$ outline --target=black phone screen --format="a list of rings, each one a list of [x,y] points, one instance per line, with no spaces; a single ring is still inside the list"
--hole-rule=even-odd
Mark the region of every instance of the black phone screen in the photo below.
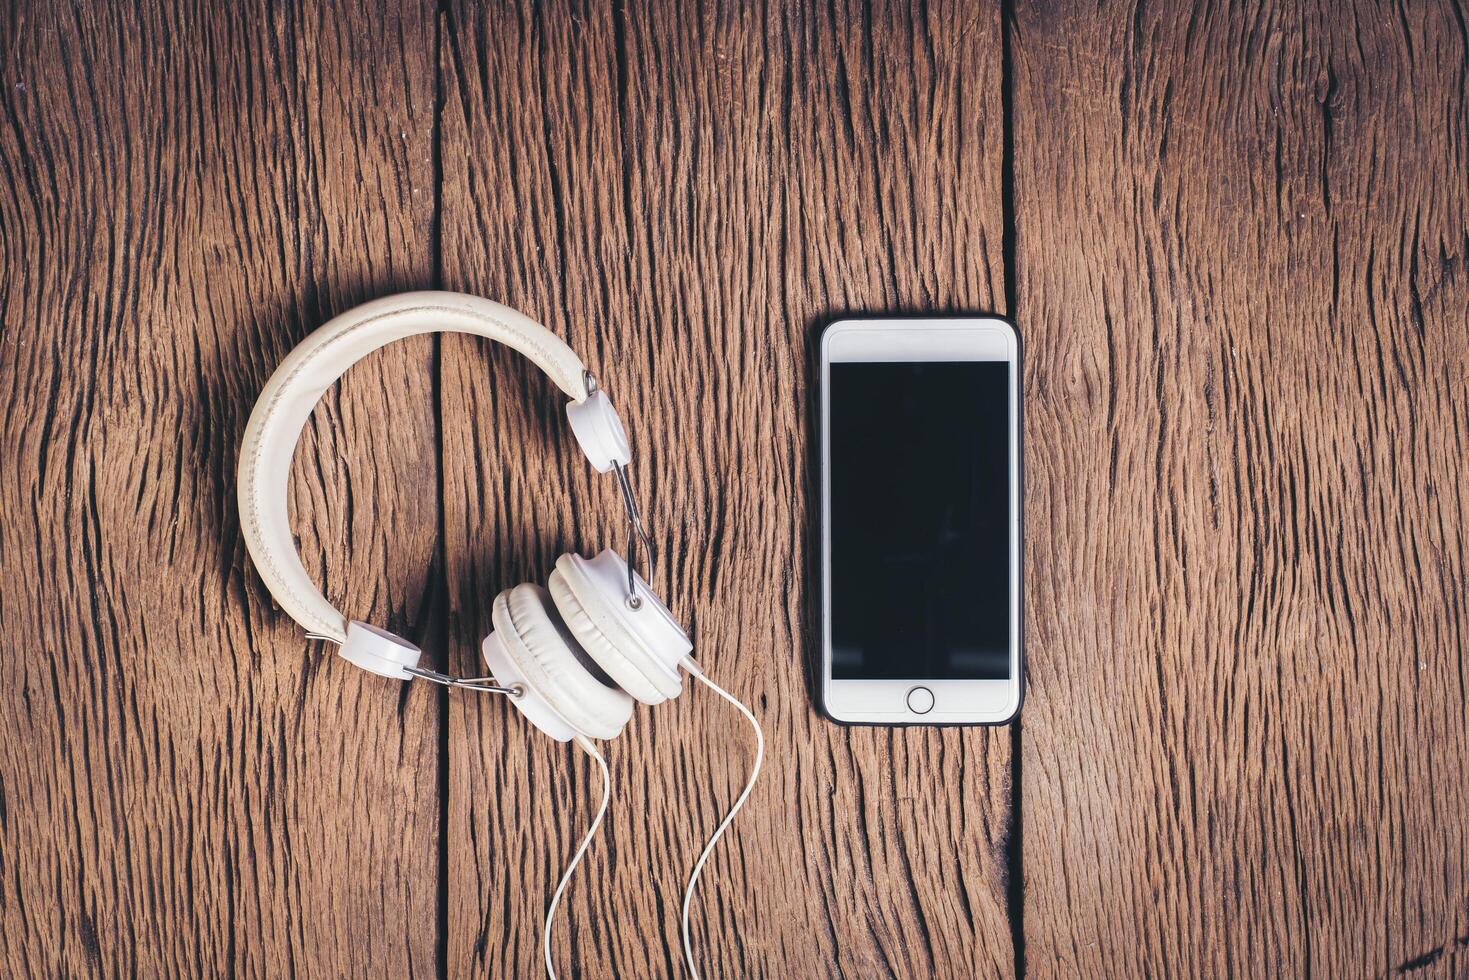
[[[835,679],[1007,679],[1010,673],[1011,549],[1009,366],[1007,362],[937,362],[834,363],[829,366],[830,568],[832,675]]]

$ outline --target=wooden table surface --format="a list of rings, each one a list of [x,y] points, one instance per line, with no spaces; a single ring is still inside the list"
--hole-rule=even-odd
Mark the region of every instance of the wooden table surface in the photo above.
[[[233,493],[239,443],[254,398],[280,358],[315,325],[365,299],[413,287],[464,290],[502,300],[543,321],[581,352],[629,417],[664,559],[659,578],[714,676],[755,705],[771,740],[767,774],[708,870],[694,920],[706,977],[1469,976],[1469,33],[1463,0],[1242,5],[1086,3],[561,4],[519,9],[444,2],[68,4],[26,0],[0,11],[0,663],[0,972],[7,976],[536,976],[543,904],[592,812],[598,778],[585,757],[536,735],[500,700],[380,680],[308,642],[266,594],[243,549]],[[846,728],[813,711],[812,418],[815,329],[842,311],[995,310],[1015,318],[1025,342],[1028,699],[1020,722],[1003,729]],[[472,673],[496,591],[547,575],[556,554],[620,541],[618,501],[577,455],[548,382],[484,341],[449,336],[405,341],[355,368],[313,416],[292,477],[294,520],[308,567],[342,608],[421,641],[435,665]],[[728,706],[696,690],[635,720],[607,749],[617,788],[607,827],[572,885],[555,945],[564,976],[677,977],[681,882],[750,761],[746,730]]]

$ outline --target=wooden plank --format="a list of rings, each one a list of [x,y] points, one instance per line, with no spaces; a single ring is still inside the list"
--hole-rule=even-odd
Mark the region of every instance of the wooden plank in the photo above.
[[[1030,691],[1023,722],[1024,955],[1030,976],[1464,975],[1469,968],[1469,694],[1466,690],[1469,351],[1464,10],[1442,2],[1392,10],[1366,4],[1192,9],[1109,3],[1019,5],[1012,34],[1018,311],[1029,346]]]
[[[546,322],[583,354],[630,422],[638,454],[634,468],[665,556],[657,577],[714,677],[754,704],[770,737],[769,767],[749,807],[711,863],[695,912],[698,954],[709,977],[1008,976],[1014,969],[1006,881],[1010,785],[1008,731],[842,728],[813,711],[803,663],[813,641],[809,440],[815,329],[824,318],[848,310],[995,308],[1002,304],[1001,50],[997,7],[838,4],[817,10],[641,3],[608,9],[553,3],[523,14],[449,6],[443,43],[443,272],[446,285],[499,298]],[[502,351],[456,337],[443,345],[445,550],[457,668],[473,671],[495,593],[519,581],[545,579],[559,551],[622,544],[616,492],[578,457],[552,386]],[[741,719],[702,689],[655,710],[639,709],[623,738],[606,746],[616,785],[609,825],[571,886],[554,944],[561,970],[589,976],[682,976],[678,921],[683,882],[703,842],[735,795],[751,758]],[[579,754],[537,736],[502,701],[454,696],[450,711],[448,961],[450,973],[528,976],[537,973],[543,905],[594,808],[597,774]]]
[[[137,10],[39,3],[7,6],[0,35],[0,431],[5,449],[0,471],[0,620],[8,678],[0,698],[0,971],[9,976],[432,975],[436,959],[439,710],[436,694],[371,678],[307,643],[264,592],[241,545],[233,485],[239,438],[256,393],[289,346],[326,317],[374,294],[430,282],[434,28],[431,3],[365,12],[343,4],[141,5]],[[438,514],[431,340],[399,347],[358,370],[318,413],[299,453],[294,505],[307,562],[346,608],[414,635],[428,614],[421,599],[432,568]]]

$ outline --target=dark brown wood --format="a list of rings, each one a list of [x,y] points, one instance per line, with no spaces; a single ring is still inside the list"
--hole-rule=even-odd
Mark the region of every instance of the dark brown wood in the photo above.
[[[1024,952],[1029,974],[1052,976],[1464,976],[1469,970],[1469,720],[1466,565],[1469,465],[1469,278],[1465,11],[1449,2],[1391,8],[1327,4],[1221,8],[1107,4],[1019,4],[1012,33],[1018,312],[1029,346],[1030,692],[1023,719]]]
[[[291,344],[331,315],[373,295],[435,285],[497,297],[541,319],[580,350],[632,424],[639,484],[662,550],[656,581],[691,628],[704,664],[765,719],[771,750],[765,780],[709,868],[695,909],[699,959],[712,977],[1233,976],[1462,976],[1469,972],[1469,590],[1466,585],[1469,460],[1469,33],[1463,5],[1199,7],[1069,4],[594,4],[322,3],[5,6],[0,14],[0,633],[0,975],[536,976],[544,901],[591,815],[598,777],[579,754],[534,735],[503,702],[376,680],[309,644],[265,594],[242,548],[234,504],[235,452],[255,394]],[[835,727],[813,712],[806,671],[813,635],[811,400],[816,327],[844,311],[1004,309],[1007,272],[1026,346],[1030,689],[1020,730],[887,730]],[[297,458],[293,506],[306,562],[344,609],[425,642],[434,662],[473,672],[497,591],[547,574],[558,552],[624,545],[615,490],[579,459],[552,386],[506,352],[460,337],[400,344],[356,368],[318,411]],[[616,785],[610,821],[571,888],[554,944],[564,976],[681,976],[678,907],[690,864],[744,778],[751,743],[737,714],[694,687],[606,746]]]
[[[141,6],[134,11],[36,2],[0,12],[0,492],[0,628],[6,677],[0,688],[0,972],[7,976],[433,975],[436,964],[440,708],[434,692],[373,679],[308,643],[265,594],[240,543],[234,495],[235,453],[254,396],[289,346],[325,318],[370,296],[431,281],[434,24],[431,4],[368,12],[339,4]],[[401,345],[360,368],[320,408],[299,453],[294,505],[307,561],[346,608],[414,634],[436,549],[438,441],[433,406],[432,341]]]
[[[498,297],[542,319],[580,351],[630,421],[638,453],[633,475],[648,497],[663,556],[657,579],[692,630],[701,662],[763,717],[771,744],[766,776],[707,871],[695,914],[698,953],[707,977],[998,976],[1014,970],[1006,890],[1010,737],[1008,731],[840,728],[814,713],[805,675],[815,583],[808,573],[810,356],[819,320],[845,310],[948,307],[992,310],[1003,303],[999,10],[956,5],[746,9],[636,3],[609,9],[552,4],[521,14],[450,5],[443,48],[443,266],[446,285]],[[449,339],[443,345],[445,544],[457,668],[474,669],[495,592],[522,580],[544,580],[561,550],[621,546],[623,528],[614,488],[578,458],[553,388],[513,358],[473,340]],[[685,875],[748,770],[751,742],[738,715],[703,689],[689,689],[677,702],[637,712],[624,737],[606,747],[616,786],[608,826],[572,885],[555,940],[559,964],[592,976],[682,976],[678,918]],[[531,975],[539,970],[541,909],[591,815],[599,780],[587,759],[534,734],[502,702],[454,698],[450,715],[449,837],[464,856],[448,864],[450,972]]]

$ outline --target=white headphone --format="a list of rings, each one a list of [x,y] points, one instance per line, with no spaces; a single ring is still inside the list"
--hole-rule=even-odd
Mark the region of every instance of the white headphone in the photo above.
[[[571,399],[567,412],[573,432],[594,470],[615,473],[629,520],[629,555],[641,539],[646,554],[652,554],[626,471],[631,454],[626,432],[613,406],[574,352],[550,331],[513,309],[478,297],[446,292],[415,292],[374,300],[339,316],[317,329],[289,354],[268,381],[249,419],[242,445],[238,481],[241,520],[247,548],[264,583],[283,609],[313,637],[337,643],[341,657],[370,672],[397,679],[420,678],[455,687],[504,694],[533,725],[559,742],[574,740],[597,761],[604,777],[603,805],[548,904],[544,941],[547,972],[554,978],[549,931],[562,891],[605,814],[610,785],[606,763],[591,740],[616,738],[632,714],[634,700],[653,706],[682,693],[682,667],[737,707],[756,729],[757,759],[744,791],[708,843],[694,869],[685,894],[683,928],[686,957],[695,977],[687,918],[694,886],[711,850],[751,791],[763,757],[763,736],[754,717],[744,705],[709,679],[691,655],[691,640],[646,583],[623,558],[609,548],[590,560],[575,554],[560,555],[546,587],[525,583],[499,593],[492,606],[493,629],[481,644],[490,677],[457,678],[419,666],[420,648],[388,631],[348,617],[331,605],[307,574],[296,549],[286,512],[289,470],[300,433],[322,394],[360,359],[397,339],[444,330],[474,334],[508,345],[530,359]]]

